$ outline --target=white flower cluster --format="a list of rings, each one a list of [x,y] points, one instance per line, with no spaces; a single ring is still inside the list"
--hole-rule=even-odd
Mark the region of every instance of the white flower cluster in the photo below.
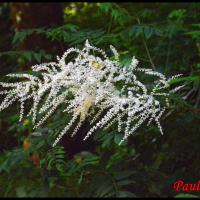
[[[65,107],[63,111],[72,114],[71,120],[59,135],[52,146],[54,146],[59,142],[63,135],[69,131],[73,137],[77,132],[86,118],[91,118],[90,122],[91,128],[84,138],[84,141],[98,129],[103,128],[108,129],[111,125],[116,124],[119,132],[123,132],[124,136],[120,144],[136,131],[136,129],[146,122],[148,126],[153,120],[160,130],[161,134],[163,133],[160,123],[160,119],[165,110],[168,105],[168,95],[172,92],[178,91],[177,89],[169,90],[169,81],[177,76],[168,79],[162,74],[149,69],[138,67],[138,61],[134,56],[130,65],[122,68],[119,60],[119,56],[115,48],[111,45],[110,48],[114,55],[114,59],[109,59],[104,51],[91,45],[86,41],[84,48],[80,50],[76,48],[71,48],[67,50],[61,58],[57,58],[58,62],[43,63],[32,67],[33,74],[10,74],[6,76],[23,79],[19,82],[9,83],[0,82],[2,90],[0,94],[6,96],[0,106],[0,111],[6,108],[16,101],[20,102],[20,121],[24,116],[25,101],[33,102],[33,106],[27,114],[27,116],[32,116],[32,120],[35,129],[44,123],[54,112],[61,104]],[[144,84],[138,80],[139,73],[148,75],[147,78],[151,76],[154,79],[153,84]],[[161,103],[160,98],[164,97],[164,103]],[[75,124],[75,128],[72,128]]]

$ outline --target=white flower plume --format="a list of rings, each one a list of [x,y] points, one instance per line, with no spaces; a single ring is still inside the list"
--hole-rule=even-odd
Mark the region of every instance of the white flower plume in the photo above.
[[[54,147],[60,140],[64,134],[68,133],[74,136],[82,125],[82,124],[89,116],[91,127],[84,139],[85,140],[93,134],[98,129],[102,128],[106,129],[116,123],[118,131],[125,134],[120,144],[136,131],[139,127],[145,123],[148,125],[154,121],[157,125],[161,133],[163,133],[160,123],[160,119],[168,105],[168,97],[171,92],[176,92],[180,87],[170,90],[169,87],[169,81],[180,75],[177,75],[168,79],[162,74],[153,70],[139,67],[137,58],[133,57],[130,65],[125,67],[121,66],[117,50],[112,45],[110,48],[114,55],[114,59],[109,59],[104,51],[91,45],[87,40],[83,49],[71,48],[66,51],[61,58],[57,58],[58,62],[43,63],[32,67],[33,74],[10,74],[6,76],[14,78],[22,78],[22,81],[11,83],[0,82],[1,91],[0,95],[4,95],[4,99],[0,106],[0,111],[4,110],[16,101],[20,102],[20,120],[24,118],[25,102],[34,102],[27,116],[32,116],[32,120],[35,129],[44,123],[54,112],[61,105],[65,106],[63,111],[72,114],[71,121],[65,126],[63,130],[58,136],[53,145]],[[153,79],[152,83],[145,84],[137,79],[143,75]],[[165,98],[164,104],[160,99]],[[71,129],[75,124],[75,129]]]

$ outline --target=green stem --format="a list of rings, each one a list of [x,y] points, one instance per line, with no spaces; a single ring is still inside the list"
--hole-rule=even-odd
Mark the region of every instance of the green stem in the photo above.
[[[155,70],[155,66],[150,54],[150,52],[147,45],[147,41],[146,43],[144,32],[142,32],[143,34],[142,33],[143,38],[143,42],[145,49],[147,53],[147,55],[153,69]],[[141,24],[139,17],[138,19],[137,17],[137,21],[140,26]]]

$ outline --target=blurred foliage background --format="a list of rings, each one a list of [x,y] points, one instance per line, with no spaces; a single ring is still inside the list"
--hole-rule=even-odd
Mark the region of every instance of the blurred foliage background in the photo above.
[[[196,183],[199,179],[200,153],[199,149],[200,139],[200,23],[200,3],[194,3],[0,3],[0,79],[5,80],[4,75],[11,72],[30,71],[30,66],[37,63],[50,61],[61,55],[68,48],[73,46],[82,47],[86,39],[103,49],[110,55],[109,45],[111,44],[119,50],[121,63],[125,65],[131,62],[131,56],[135,55],[139,60],[142,66],[152,68],[169,76],[182,73],[183,77],[175,80],[172,84],[185,83],[185,87],[172,99],[172,106],[162,122],[165,134],[161,136],[155,126],[139,129],[137,133],[121,146],[117,144],[123,136],[116,131],[116,127],[112,127],[109,132],[99,131],[88,142],[83,142],[79,136],[72,138],[65,136],[60,145],[53,149],[51,148],[52,136],[58,133],[67,119],[61,112],[57,113],[53,120],[49,119],[49,123],[32,135],[32,127],[30,119],[25,119],[22,124],[17,122],[19,117],[16,113],[17,105],[0,114],[0,197],[163,197],[200,196],[199,191],[188,194],[176,193],[173,189],[173,183],[180,179],[188,183]]]

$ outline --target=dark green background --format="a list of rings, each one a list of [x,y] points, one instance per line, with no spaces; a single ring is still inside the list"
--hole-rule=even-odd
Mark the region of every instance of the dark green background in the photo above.
[[[161,121],[165,133],[162,137],[155,125],[142,128],[122,146],[117,146],[122,136],[114,127],[108,132],[99,131],[89,142],[82,142],[80,137],[71,138],[64,138],[62,144],[54,149],[49,148],[53,137],[67,120],[60,111],[40,129],[44,136],[30,138],[32,146],[27,152],[22,147],[23,141],[32,131],[31,119],[27,119],[18,124],[18,115],[16,115],[16,105],[0,113],[0,197],[7,197],[102,197],[173,197],[177,195],[182,196],[184,192],[176,193],[173,189],[173,183],[180,179],[187,183],[196,183],[200,178],[200,76],[200,3],[61,3],[54,4],[50,3],[0,3],[0,80],[5,80],[4,75],[11,72],[28,71],[33,64],[55,60],[57,55],[61,56],[66,49],[73,46],[82,47],[87,38],[93,44],[104,49],[110,56],[109,44],[115,46],[119,51],[122,64],[128,64],[131,60],[131,56],[135,55],[142,67],[154,68],[168,76],[182,73],[184,78],[177,79],[172,85],[187,84],[171,101],[171,114]],[[37,153],[40,157],[41,167],[37,169],[29,158],[29,153]],[[199,196],[200,192],[190,192],[194,196]]]

